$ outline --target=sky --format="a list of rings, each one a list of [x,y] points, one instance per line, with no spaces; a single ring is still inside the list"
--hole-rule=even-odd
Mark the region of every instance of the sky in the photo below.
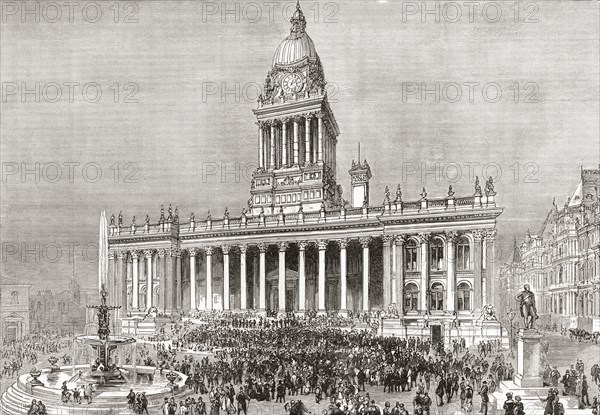
[[[2,178],[0,210],[2,249],[1,275],[31,282],[35,289],[64,289],[74,267],[83,287],[93,289],[97,280],[97,243],[100,212],[122,214],[127,225],[134,214],[139,222],[158,219],[161,204],[177,206],[183,220],[193,212],[203,219],[209,210],[218,218],[227,206],[232,215],[239,215],[248,200],[251,174],[257,163],[257,128],[252,110],[278,44],[288,35],[295,2],[117,1],[80,2],[70,7],[62,3],[1,1],[0,70],[2,89],[0,116]],[[494,178],[498,204],[506,209],[498,220],[499,261],[509,258],[513,239],[540,228],[554,197],[561,206],[578,184],[581,167],[597,169],[600,162],[599,99],[599,4],[593,1],[442,2],[434,1],[301,1],[309,32],[324,66],[330,102],[341,132],[338,143],[338,179],[348,200],[350,182],[348,172],[360,142],[362,156],[372,167],[371,203],[381,203],[385,187],[401,184],[405,200],[417,200],[424,186],[430,197],[445,197],[451,184],[458,197],[474,194],[474,176]]]

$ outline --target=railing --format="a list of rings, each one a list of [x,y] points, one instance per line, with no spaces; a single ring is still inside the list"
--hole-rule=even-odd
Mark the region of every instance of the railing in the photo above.
[[[184,223],[172,222],[164,222],[152,224],[146,223],[139,226],[120,226],[110,225],[108,230],[109,236],[140,235],[162,233],[169,234],[173,232],[182,233],[203,232],[213,230],[282,226],[286,224],[294,224],[300,222],[320,222],[325,218],[329,221],[346,221],[362,219],[365,214],[372,218],[387,215],[421,214],[423,205],[435,209],[476,208],[485,209],[488,203],[476,204],[476,196],[454,198],[454,207],[448,199],[438,199],[393,203],[388,210],[388,205],[370,206],[365,208],[359,207],[346,207],[345,212],[341,209],[322,211],[288,213],[262,214],[258,216],[245,216],[230,218],[224,218],[196,221]]]

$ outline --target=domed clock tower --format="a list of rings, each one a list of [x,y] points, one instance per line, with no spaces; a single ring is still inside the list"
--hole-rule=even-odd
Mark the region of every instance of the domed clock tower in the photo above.
[[[284,212],[288,213],[318,211],[322,206],[327,209],[337,207],[342,203],[341,189],[336,182],[336,147],[339,130],[328,101],[325,89],[326,84],[322,65],[312,40],[306,32],[306,20],[298,3],[291,21],[291,33],[279,46],[274,55],[271,69],[265,80],[263,93],[259,98],[259,107],[254,111],[259,129],[258,134],[258,168],[253,175],[249,205],[252,214]]]

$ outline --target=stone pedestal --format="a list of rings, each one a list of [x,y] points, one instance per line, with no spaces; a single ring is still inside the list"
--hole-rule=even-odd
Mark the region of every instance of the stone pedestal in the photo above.
[[[534,329],[521,329],[518,334],[517,369],[517,374],[514,380],[515,384],[521,388],[534,388],[543,386],[543,380],[540,374],[541,364],[541,344],[542,334]]]

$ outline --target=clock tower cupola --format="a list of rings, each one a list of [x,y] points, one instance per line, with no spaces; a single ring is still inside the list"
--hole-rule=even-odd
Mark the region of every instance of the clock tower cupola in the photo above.
[[[254,112],[257,118],[258,132],[258,168],[253,175],[250,204],[251,214],[284,212],[288,213],[318,211],[323,205],[327,209],[339,207],[342,202],[341,190],[336,181],[336,149],[339,130],[328,101],[323,68],[314,44],[306,31],[306,20],[299,3],[291,19],[290,35],[281,42],[274,55],[271,67],[265,80],[263,92],[259,97],[258,107]]]

